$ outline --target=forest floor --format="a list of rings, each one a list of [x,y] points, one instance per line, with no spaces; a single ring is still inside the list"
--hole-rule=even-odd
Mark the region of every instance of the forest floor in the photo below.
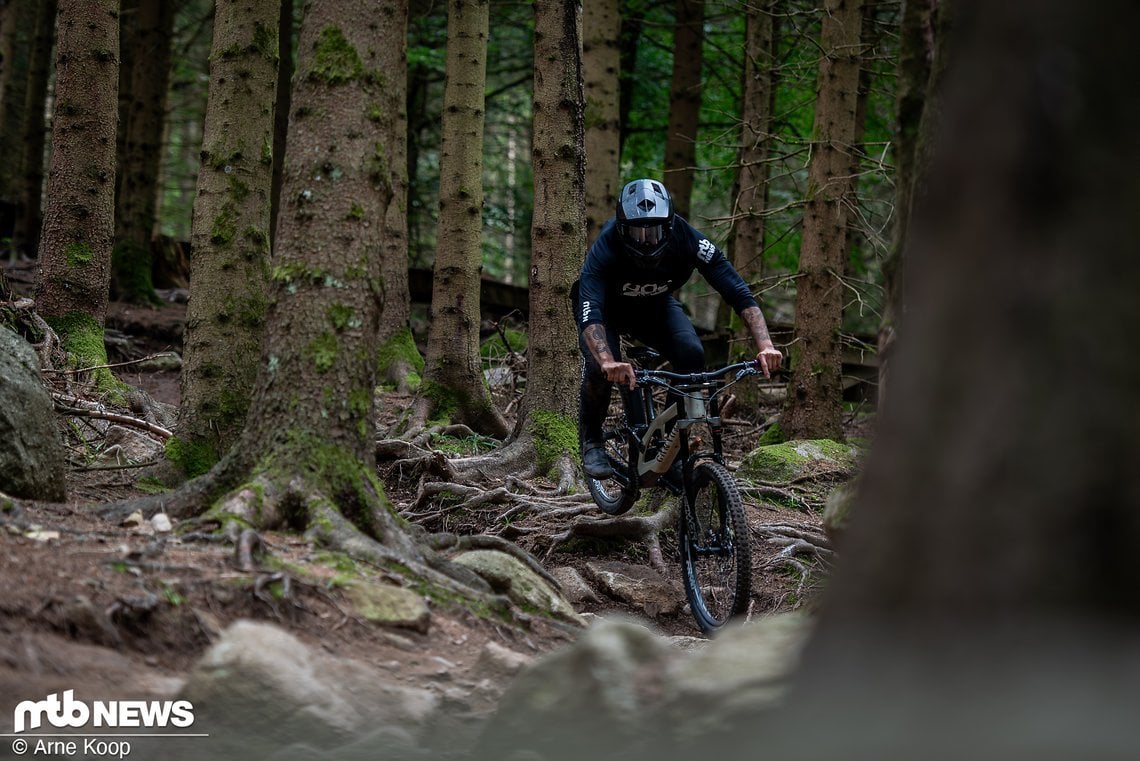
[[[0,519],[0,726],[5,726],[16,702],[68,689],[99,699],[171,695],[201,655],[228,624],[239,619],[263,620],[282,626],[310,645],[346,658],[385,664],[407,684],[458,680],[475,673],[488,643],[494,642],[524,656],[535,657],[574,640],[577,630],[530,615],[516,625],[480,617],[458,605],[434,608],[427,632],[381,628],[354,614],[333,579],[336,573],[325,555],[295,534],[266,532],[262,537],[275,564],[252,575],[236,567],[232,545],[179,538],[179,530],[159,536],[149,522],[109,523],[95,516],[90,508],[139,495],[138,468],[107,469],[90,464],[90,452],[72,450],[67,503],[31,505]],[[809,605],[813,591],[826,579],[826,565],[813,557],[787,563],[786,544],[764,542],[765,527],[785,526],[819,535],[822,499],[806,499],[807,509],[794,509],[748,495],[745,502],[754,537],[752,617]],[[172,303],[158,309],[113,303],[107,326],[126,340],[130,357],[180,350],[184,305]],[[561,566],[582,569],[590,562],[617,562],[648,566],[646,544],[630,539],[588,538],[543,547],[527,547],[548,569]],[[697,638],[702,637],[684,604],[652,615],[644,607],[601,594],[574,606],[588,616],[625,614],[664,634]],[[141,371],[135,364],[114,368],[120,379],[171,405],[179,402],[178,370]],[[758,435],[764,414],[755,421],[734,421],[725,440],[730,463],[738,460]],[[405,509],[416,496],[416,487],[380,466],[396,509]],[[502,510],[472,511],[447,530],[478,532]],[[476,691],[468,698],[472,716],[487,715],[502,688]],[[667,536],[661,537],[665,561],[681,603],[680,572]],[[295,569],[288,596],[267,592],[282,568]],[[381,401],[382,419],[407,406],[408,398],[392,393]],[[852,435],[866,435],[867,418],[852,418]],[[20,292],[20,272],[12,281]]]

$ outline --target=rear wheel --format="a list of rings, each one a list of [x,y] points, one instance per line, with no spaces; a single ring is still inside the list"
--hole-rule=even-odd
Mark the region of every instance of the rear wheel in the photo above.
[[[680,526],[680,546],[684,587],[694,618],[703,632],[708,633],[720,628],[734,616],[747,611],[751,590],[751,562],[750,539],[742,501],[735,480],[721,464],[702,461],[694,470],[691,489],[686,490],[691,497],[685,499]]]
[[[638,484],[631,461],[631,447],[626,432],[624,406],[620,391],[616,385],[611,389],[611,399],[603,428],[603,445],[614,474],[605,480],[586,476],[587,487],[596,505],[604,512],[611,515],[618,515],[627,512],[637,501],[639,494]]]

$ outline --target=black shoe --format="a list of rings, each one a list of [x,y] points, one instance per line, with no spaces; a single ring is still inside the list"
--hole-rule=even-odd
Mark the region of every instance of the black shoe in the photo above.
[[[613,470],[605,451],[599,443],[588,442],[585,446],[582,458],[583,462],[583,469],[588,476],[597,479],[606,479],[613,476]]]

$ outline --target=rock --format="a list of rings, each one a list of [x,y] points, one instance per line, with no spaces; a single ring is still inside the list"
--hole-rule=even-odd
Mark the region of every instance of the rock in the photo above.
[[[575,605],[585,602],[592,602],[596,603],[601,601],[595,591],[575,568],[567,566],[550,569],[550,574],[560,584],[564,598]]]
[[[796,612],[730,627],[702,646],[682,650],[648,629],[624,619],[603,619],[571,646],[546,656],[521,673],[507,690],[476,749],[478,758],[523,757],[557,761],[586,758],[678,758],[678,747],[695,749],[691,757],[700,758],[700,748],[715,747],[729,727],[738,726],[780,703],[810,627],[809,618]]]
[[[802,477],[825,472],[842,477],[852,476],[857,470],[860,451],[854,446],[829,440],[800,440],[759,447],[746,455],[738,471],[738,476],[754,481],[787,482]]]
[[[423,597],[411,590],[387,584],[363,581],[354,581],[346,587],[346,594],[353,606],[366,620],[383,625],[409,629],[426,634],[430,628],[431,612]]]
[[[173,530],[173,525],[169,517],[164,513],[156,513],[151,520],[151,525],[156,533],[167,533]]]
[[[335,748],[387,727],[397,734],[414,736],[430,722],[439,706],[439,698],[430,691],[397,684],[386,672],[364,662],[335,657],[310,648],[289,633],[273,625],[240,620],[229,626],[192,669],[180,698],[191,701],[195,709],[195,731],[210,732],[210,757],[261,758],[297,742],[316,748]]]
[[[639,719],[662,698],[667,662],[676,652],[660,637],[628,619],[618,617],[604,619],[585,632],[573,645],[546,656],[518,676],[508,689],[480,739],[474,754],[476,758],[544,758],[549,759],[612,758],[621,755],[614,750],[641,747],[649,738]]]
[[[0,448],[0,491],[12,497],[62,502],[66,497],[66,467],[65,454],[55,422],[54,406],[40,379],[40,365],[33,349],[23,338],[5,327],[0,327],[0,441],[5,442]]]
[[[106,432],[105,440],[106,448],[97,460],[102,463],[107,462],[111,464],[134,464],[152,461],[158,459],[164,452],[164,445],[140,431],[122,426],[112,425]],[[117,460],[111,460],[110,453],[114,449],[117,454]]]
[[[494,591],[506,595],[515,603],[528,610],[538,610],[548,615],[580,625],[585,624],[569,603],[543,579],[518,559],[506,553],[493,550],[473,550],[461,554],[455,558],[455,562],[472,570],[488,582]]]
[[[141,372],[145,372],[180,371],[183,364],[181,356],[175,352],[162,352],[146,358],[136,364],[136,369]]]
[[[483,647],[474,667],[474,672],[494,680],[502,680],[516,675],[526,666],[534,662],[532,657],[510,649],[493,641],[489,641]]]
[[[660,713],[676,740],[689,742],[701,737],[711,737],[731,726],[732,720],[757,713],[778,704],[784,697],[790,675],[798,661],[800,650],[809,633],[810,621],[803,613],[788,613],[761,619],[752,623],[729,625],[706,647],[693,649],[670,663],[666,680],[668,694]]]
[[[638,608],[653,618],[662,615],[675,615],[681,611],[685,603],[685,595],[679,583],[665,579],[655,570],[649,567],[613,561],[593,561],[586,564],[585,569],[589,579],[608,595]]]

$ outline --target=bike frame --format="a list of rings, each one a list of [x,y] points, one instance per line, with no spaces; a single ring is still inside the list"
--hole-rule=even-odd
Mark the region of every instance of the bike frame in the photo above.
[[[723,381],[728,375],[737,374],[733,382],[759,372],[755,360],[730,365],[710,372],[682,374],[659,370],[635,370],[635,379],[638,385],[633,389],[623,389],[627,413],[626,434],[637,453],[634,476],[639,486],[652,486],[681,457],[684,485],[689,485],[694,466],[702,458],[711,459],[723,464],[722,443],[722,422],[719,416],[719,394],[729,385]],[[689,445],[689,428],[698,423],[708,424],[712,442],[711,448],[692,452]],[[674,400],[658,413],[652,391],[653,387],[664,388]],[[682,406],[685,414],[680,416]]]

